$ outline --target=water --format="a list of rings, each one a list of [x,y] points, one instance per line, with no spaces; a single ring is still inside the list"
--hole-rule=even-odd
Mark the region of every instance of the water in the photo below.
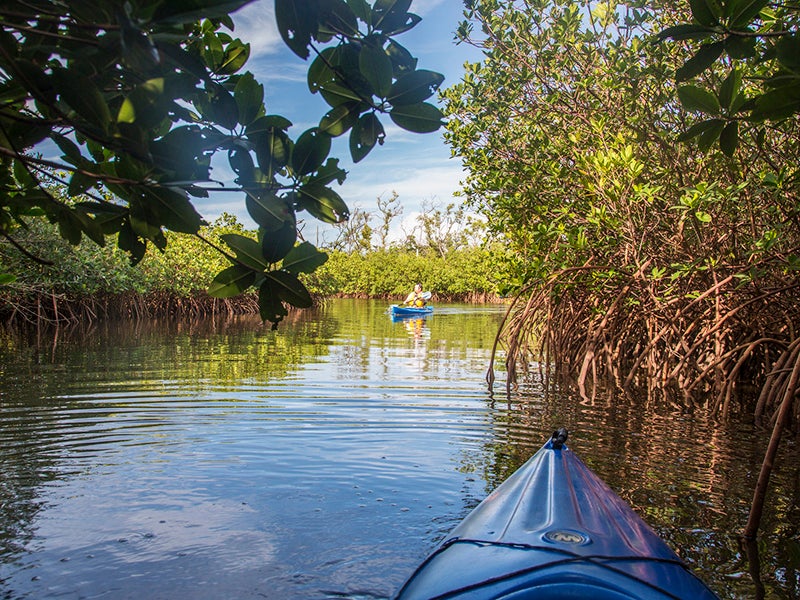
[[[571,446],[671,544],[723,598],[798,598],[800,553],[798,449],[793,439],[784,441],[758,553],[761,563],[755,577],[735,534],[744,524],[766,439],[746,423],[715,424],[697,412],[656,405],[634,405],[612,397],[589,402],[559,391],[545,392],[535,380],[508,397],[502,392],[502,372],[493,394],[483,381],[502,307],[440,306],[428,320],[392,323],[382,302],[337,301],[318,312],[302,312],[273,332],[249,318],[231,322],[108,324],[80,332],[0,337],[0,598],[388,598],[439,540],[484,497],[541,445],[551,430],[563,424],[572,430]]]

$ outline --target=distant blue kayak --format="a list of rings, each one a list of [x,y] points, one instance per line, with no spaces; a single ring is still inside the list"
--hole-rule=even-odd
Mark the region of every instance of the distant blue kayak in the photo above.
[[[660,599],[711,600],[718,598],[680,559],[654,531],[565,445],[566,430],[559,430],[536,454],[471,512],[415,571],[396,596],[398,600],[452,598],[476,600],[571,599],[607,600]]]
[[[390,307],[391,313],[393,317],[407,317],[424,316],[432,314],[434,306],[428,305],[421,307],[417,307],[397,305],[391,305]]]

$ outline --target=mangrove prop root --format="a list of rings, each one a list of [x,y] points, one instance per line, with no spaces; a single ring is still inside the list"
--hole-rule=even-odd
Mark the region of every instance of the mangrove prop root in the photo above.
[[[645,275],[646,263],[600,288],[592,283],[590,265],[557,273],[538,285],[529,287],[516,299],[499,332],[494,347],[506,349],[507,390],[517,385],[517,378],[528,373],[533,363],[545,363],[545,371],[590,400],[599,386],[615,388],[627,395],[637,395],[708,411],[716,419],[751,413],[757,423],[773,427],[745,534],[755,536],[781,432],[798,424],[799,414],[800,372],[800,282],[791,271],[784,275],[774,270],[770,279],[743,286],[740,275],[745,275],[752,265],[721,273],[702,273],[677,281],[654,280]]]
[[[800,378],[800,340],[796,340],[790,352],[793,367],[785,385],[780,386],[785,390],[783,396],[763,462],[756,487],[749,517],[743,533],[745,539],[755,538],[759,526],[770,478],[782,432],[788,423],[792,406],[796,397]]]
[[[196,318],[212,316],[231,316],[249,314],[258,314],[258,301],[254,294],[246,294],[231,298],[218,299],[204,295],[185,297],[165,293],[139,294],[111,294],[102,296],[76,297],[50,292],[38,292],[34,290],[24,295],[17,294],[13,298],[0,296],[0,320],[9,325],[31,325],[38,326],[90,324],[102,318],[129,318],[137,320],[152,318],[169,317]]]

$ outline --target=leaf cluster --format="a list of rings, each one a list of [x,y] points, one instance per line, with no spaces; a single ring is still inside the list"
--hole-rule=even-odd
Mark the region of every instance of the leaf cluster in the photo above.
[[[158,294],[176,298],[189,298],[201,296],[211,284],[215,273],[227,267],[230,262],[214,248],[226,235],[247,234],[234,217],[224,215],[220,219],[200,229],[197,236],[166,231],[170,252],[162,253],[153,247],[149,248],[139,265],[131,265],[126,253],[116,246],[108,245],[102,247],[92,243],[73,246],[59,235],[58,226],[41,217],[29,219],[27,228],[18,235],[18,240],[50,264],[32,264],[16,247],[0,242],[0,258],[4,269],[15,278],[3,291],[6,296],[22,303],[27,291],[37,290],[43,294],[55,294],[77,299],[131,294],[144,296]]]
[[[386,114],[399,126],[415,132],[435,131],[441,124],[442,113],[427,101],[443,82],[441,74],[418,69],[416,59],[392,37],[414,27],[420,18],[409,11],[411,0],[377,0],[372,6],[363,0],[276,0],[277,26],[290,48],[301,57],[317,55],[309,67],[309,91],[321,94],[332,109],[316,125],[292,139],[288,118],[266,113],[263,85],[245,68],[250,45],[232,36],[232,14],[249,0],[125,0],[9,0],[0,9],[0,236],[12,240],[30,217],[43,215],[57,225],[63,238],[75,245],[85,236],[102,247],[111,235],[136,264],[151,245],[163,251],[167,246],[166,230],[195,235],[204,223],[193,202],[217,190],[211,175],[212,158],[223,155],[236,175],[235,184],[259,229],[256,241],[235,234],[224,238],[231,266],[218,273],[209,291],[221,298],[255,286],[259,291],[262,318],[277,324],[286,314],[285,303],[300,307],[311,305],[309,294],[297,276],[324,263],[324,255],[306,242],[296,247],[298,211],[332,224],[346,219],[350,211],[331,184],[343,182],[347,174],[330,155],[332,138],[350,131],[350,152],[358,162],[385,138],[379,115]],[[58,159],[41,158],[42,148],[58,148]],[[73,202],[49,191],[60,185]]]
[[[717,143],[724,154],[733,156],[745,131],[754,130],[757,143],[763,144],[768,131],[765,122],[778,127],[800,114],[800,5],[797,1],[773,2],[766,0],[690,0],[691,21],[667,27],[657,35],[657,40],[684,41],[691,49],[691,55],[675,72],[676,81],[683,84],[678,90],[680,101],[686,109],[704,117],[686,130],[681,139],[697,139],[701,148],[708,149]]]

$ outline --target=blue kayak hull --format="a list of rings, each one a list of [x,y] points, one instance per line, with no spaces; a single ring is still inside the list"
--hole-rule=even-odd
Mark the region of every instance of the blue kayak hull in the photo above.
[[[661,599],[714,600],[716,596],[680,559],[654,531],[568,448],[550,441],[471,513],[420,566],[401,589],[396,598],[402,600],[443,598],[516,600],[545,598],[602,600]]]
[[[409,317],[426,316],[433,313],[433,307],[428,305],[421,307],[413,307],[397,305],[391,305],[390,309],[393,317]]]

